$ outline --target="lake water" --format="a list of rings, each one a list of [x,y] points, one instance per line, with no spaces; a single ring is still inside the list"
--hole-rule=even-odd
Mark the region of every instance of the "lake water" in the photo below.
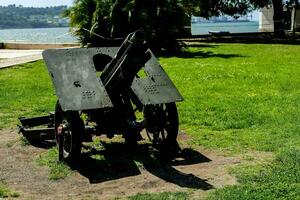
[[[192,24],[191,29],[192,35],[203,34],[208,34],[210,30],[211,31],[228,31],[231,33],[235,33],[254,32],[258,32],[259,27],[259,23],[255,21],[251,21],[253,22],[244,22],[228,23],[230,22],[224,23],[206,23],[196,24]]]
[[[73,43],[77,41],[76,38],[69,33],[69,28],[41,28],[37,29],[10,29],[0,30],[0,41],[7,42],[17,42],[38,43]],[[212,23],[192,24],[191,30],[193,35],[202,34],[208,34],[209,31],[228,31],[232,33],[247,32],[258,32],[258,22],[240,22],[238,23]]]
[[[69,28],[67,27],[63,27],[65,28],[46,28],[24,29],[10,29],[0,30],[0,41],[9,42],[15,42],[34,43],[72,43],[76,42],[76,38],[72,36],[69,32]]]

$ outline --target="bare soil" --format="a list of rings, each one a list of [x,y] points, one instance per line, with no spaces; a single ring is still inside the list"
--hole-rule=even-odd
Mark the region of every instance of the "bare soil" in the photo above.
[[[16,130],[0,130],[0,181],[6,184],[11,190],[16,191],[22,195],[17,199],[108,199],[121,198],[139,193],[152,192],[174,192],[183,191],[191,193],[195,199],[200,199],[204,197],[215,188],[236,184],[236,179],[227,173],[227,168],[240,163],[240,159],[236,157],[224,157],[219,153],[203,149],[194,150],[186,147],[189,137],[183,133],[180,134],[179,139],[182,147],[182,151],[178,158],[170,162],[166,162],[155,157],[155,153],[148,144],[141,144],[135,152],[130,152],[127,151],[122,143],[104,142],[105,150],[93,153],[105,156],[105,162],[94,160],[85,155],[81,163],[73,166],[74,172],[68,177],[64,179],[54,181],[48,179],[48,168],[39,166],[36,161],[38,155],[48,150],[31,146],[22,146]],[[134,153],[138,156],[129,156]]]

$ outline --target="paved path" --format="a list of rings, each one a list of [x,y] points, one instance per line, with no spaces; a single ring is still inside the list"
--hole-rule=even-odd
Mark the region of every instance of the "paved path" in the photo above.
[[[41,54],[43,50],[16,50],[0,49],[0,69],[10,67],[15,65],[22,64],[35,61],[42,59],[42,55]]]

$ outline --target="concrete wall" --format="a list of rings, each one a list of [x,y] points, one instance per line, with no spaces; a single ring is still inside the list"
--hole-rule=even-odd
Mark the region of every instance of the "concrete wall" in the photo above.
[[[17,43],[0,43],[0,48],[9,49],[18,49],[22,50],[26,49],[26,50],[43,49],[47,49],[62,48],[73,47],[80,46],[80,45],[75,43],[71,44],[35,44]]]
[[[259,31],[262,32],[273,32],[274,30],[274,23],[273,19],[274,11],[272,7],[268,8],[262,8],[259,16]]]
[[[295,7],[292,12],[292,28],[291,26],[292,31],[299,32],[300,30],[300,7]]]

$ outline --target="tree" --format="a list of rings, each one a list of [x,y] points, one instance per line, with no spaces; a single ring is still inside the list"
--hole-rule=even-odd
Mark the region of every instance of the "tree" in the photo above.
[[[0,29],[11,28],[40,28],[55,27],[68,26],[67,22],[60,22],[61,18],[57,18],[63,10],[67,9],[67,6],[62,6],[42,8],[25,7],[21,6],[10,5],[8,6],[0,6]]]
[[[223,14],[225,14],[239,18],[238,17],[246,14],[256,9],[268,6],[273,6],[274,12],[273,21],[274,19],[274,32],[278,34],[283,33],[283,7],[286,6],[289,10],[295,5],[299,5],[299,0],[242,0],[244,1],[238,0],[184,0],[188,2],[192,1],[201,7],[200,12],[192,14],[205,17],[207,18],[211,16],[217,16]]]
[[[109,37],[113,38],[120,37],[124,38],[129,33],[138,29],[143,29],[145,32],[147,41],[154,50],[159,51],[166,48],[169,51],[177,51],[181,48],[176,41],[177,37],[182,33],[184,25],[185,12],[180,0],[76,0],[73,6],[65,12],[65,16],[69,17],[71,26],[82,43],[83,44],[92,43],[98,46],[101,41],[96,35],[100,35],[107,38]]]
[[[64,17],[69,17],[70,21],[70,26],[72,27],[72,31],[82,44],[85,45],[89,43],[93,43],[94,40],[97,40],[97,36],[94,35],[99,33],[104,37],[109,37],[110,35],[111,14],[112,0],[75,0],[74,5],[70,8],[66,10],[63,14]]]

